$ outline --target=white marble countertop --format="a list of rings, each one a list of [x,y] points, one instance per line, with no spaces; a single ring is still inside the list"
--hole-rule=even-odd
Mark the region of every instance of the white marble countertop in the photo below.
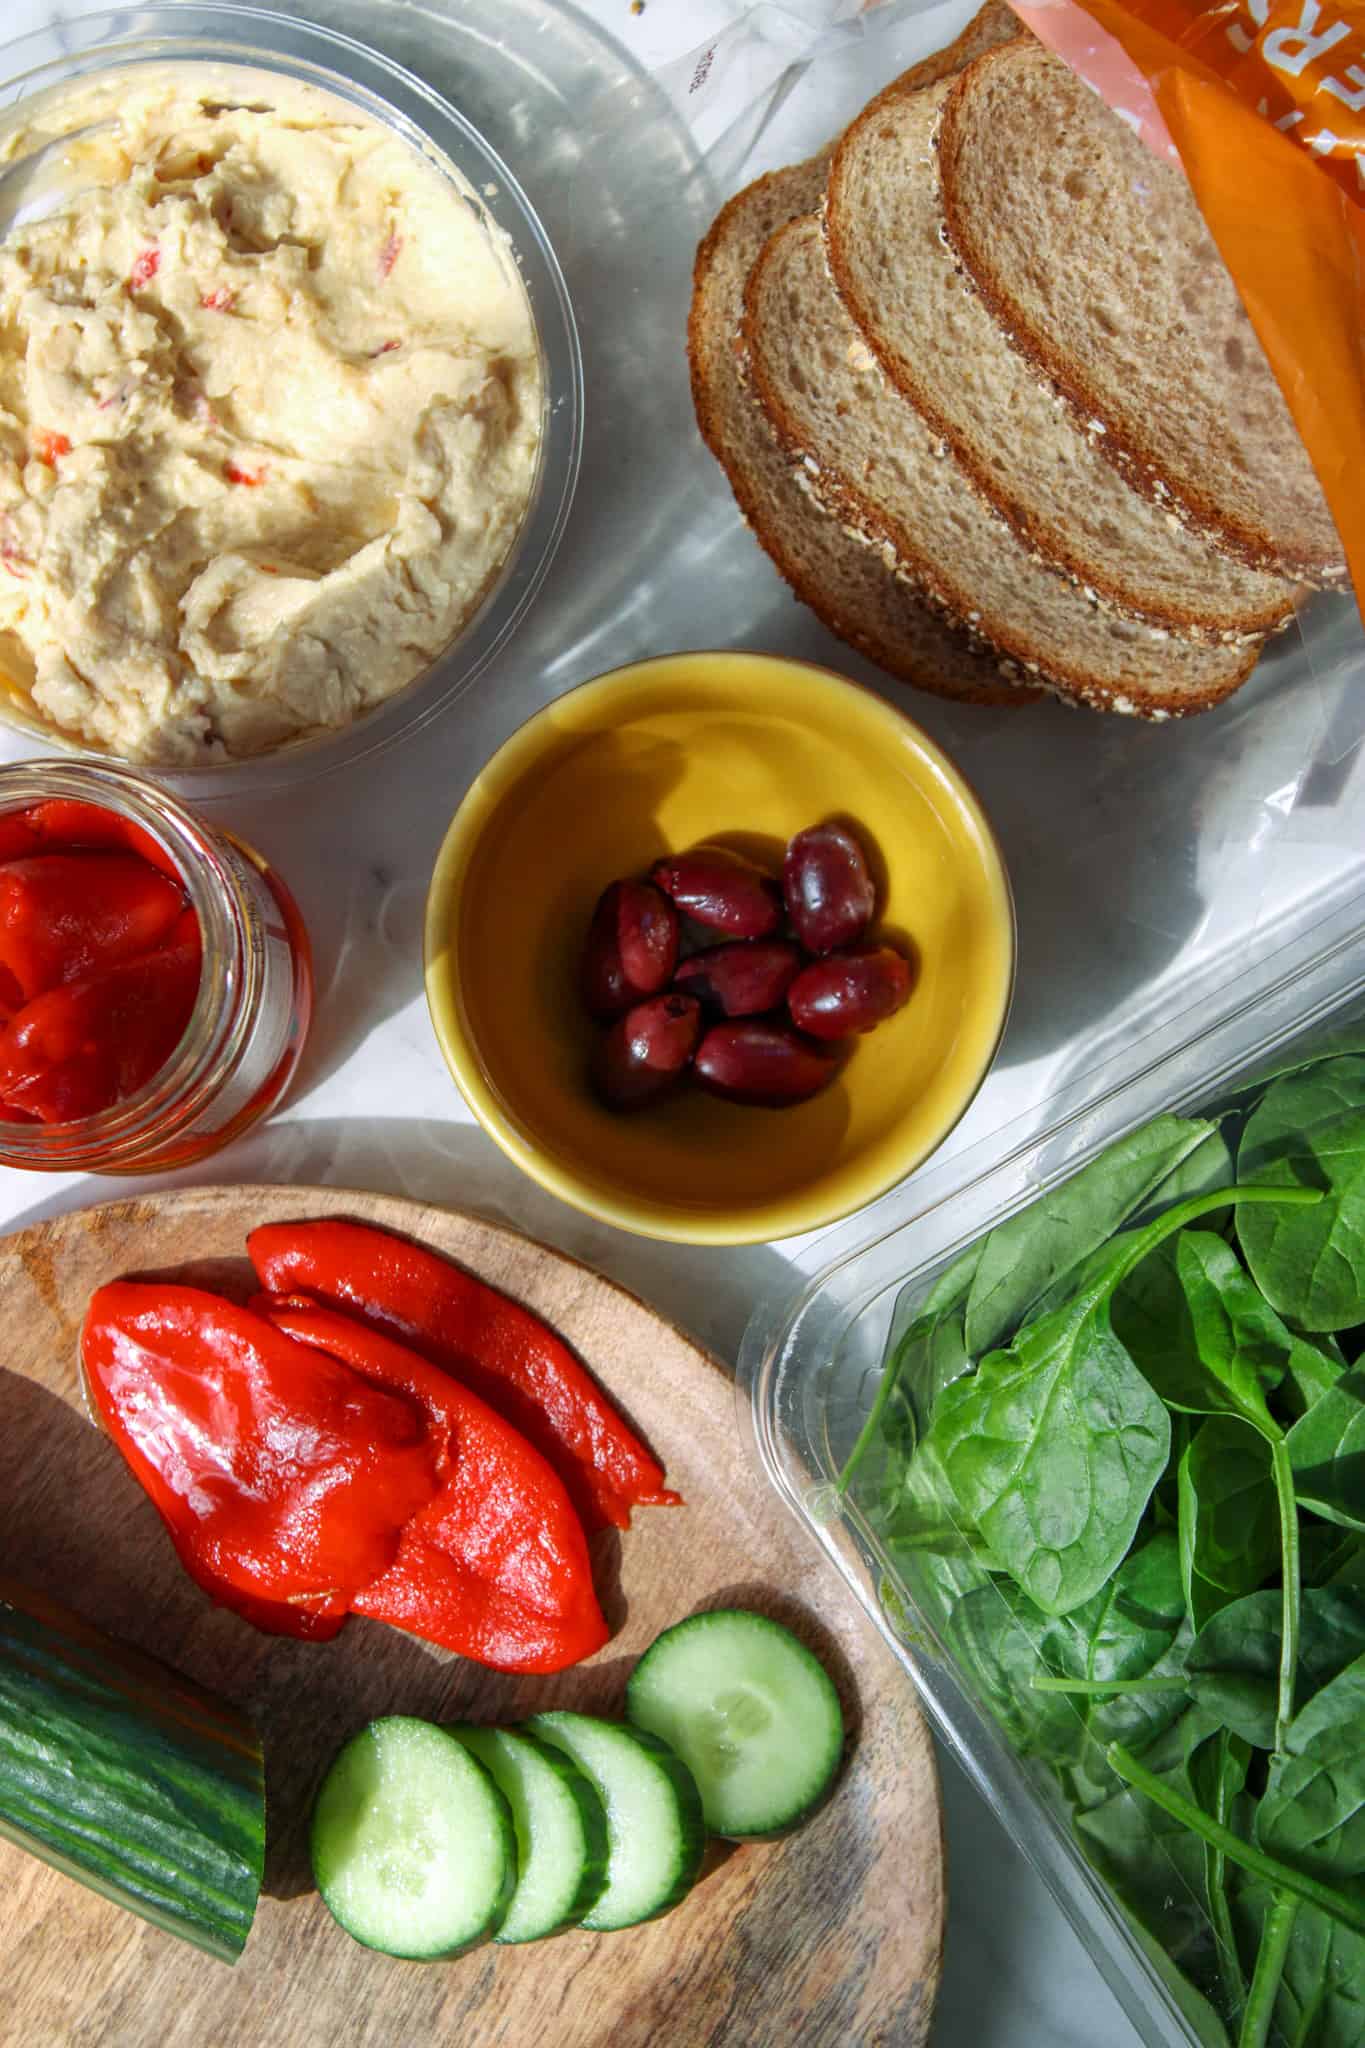
[[[577,603],[586,561],[640,519],[626,485],[615,531],[590,466],[566,547],[528,625],[472,694],[414,743],[279,795],[246,795],[212,808],[272,857],[297,893],[314,939],[320,975],[316,1028],[298,1082],[281,1116],[187,1178],[316,1182],[370,1187],[478,1207],[583,1257],[623,1281],[733,1360],[754,1300],[790,1284],[790,1261],[820,1262],[811,1244],[726,1253],[657,1245],[593,1224],[527,1182],[472,1122],[438,1055],[421,990],[421,924],[426,881],[439,839],[472,773],[537,702],[619,660],[680,645],[744,643],[800,653],[867,674],[792,602],[747,537],[690,424],[680,372],[673,366],[672,509],[667,571],[614,591],[610,642]],[[1091,991],[1179,977],[1183,948],[1202,964],[1280,891],[1330,890],[1339,878],[1339,827],[1303,800],[1304,729],[1283,760],[1268,753],[1265,731],[1228,712],[1213,773],[1192,758],[1188,780],[1155,764],[1170,736],[1138,731],[1116,745],[1110,730],[1054,709],[1030,715],[1029,766],[1005,747],[1008,721],[926,701],[913,709],[950,749],[970,748],[970,770],[989,805],[1008,811],[1020,775],[1055,773],[1090,830],[1082,850],[1053,860],[1045,895],[1032,885],[1046,828],[1019,805],[1001,826],[1018,884],[1022,944],[1049,969],[1051,1008],[1023,977],[1004,1057],[946,1156],[985,1141],[1011,1119],[1038,1118],[1050,1087],[1073,1075]],[[944,1758],[944,1787],[952,1906],[936,2038],[943,2048],[1128,2048],[1137,2039],[1051,1899],[953,1763]],[[650,0],[638,16],[625,0],[584,0],[585,12],[644,62],[690,47],[736,11],[724,0]],[[122,1191],[113,1181],[0,1174],[0,1222],[10,1227]],[[1162,889],[1144,887],[1152,847],[1123,838],[1120,799],[1146,762],[1156,825],[1180,812],[1179,842]],[[826,78],[795,80],[788,98],[815,137],[850,111],[836,60]],[[1358,724],[1342,737],[1326,697],[1313,698],[1313,727],[1342,788],[1358,762]],[[49,0],[3,0],[5,35],[46,27],[60,44],[64,7]],[[1118,878],[1104,918],[1093,916],[1096,851]],[[866,1228],[886,1229],[910,1204],[903,1190],[880,1203]],[[586,339],[606,350],[588,293],[578,299]],[[819,0],[765,11],[800,26]],[[1233,885],[1218,858],[1234,843],[1243,857]],[[560,251],[575,286],[572,217]],[[332,19],[333,7],[296,0],[295,12]],[[1203,816],[1198,848],[1183,823],[1191,806]],[[699,219],[714,207],[714,185],[696,198]],[[1260,859],[1268,844],[1276,855],[1274,888]]]

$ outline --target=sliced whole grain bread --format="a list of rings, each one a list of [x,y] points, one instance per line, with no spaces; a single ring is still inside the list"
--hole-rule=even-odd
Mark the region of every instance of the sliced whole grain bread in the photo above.
[[[775,228],[819,204],[828,162],[828,153],[759,179],[727,203],[697,251],[688,328],[688,353],[694,404],[702,435],[726,472],[745,518],[785,579],[828,628],[887,671],[935,694],[978,703],[1020,705],[1037,693],[1007,679],[1013,664],[948,618],[798,487],[786,456],[743,380],[735,348],[745,281],[755,257]],[[1000,0],[992,0],[954,49],[966,45],[967,57],[981,47],[979,23],[991,16],[1000,29],[1008,12]],[[952,52],[940,52],[921,69],[933,77]]]
[[[755,264],[746,287],[743,337],[752,385],[805,487],[853,528],[891,545],[924,590],[1022,664],[1026,674],[1069,698],[1109,710],[1153,717],[1183,715],[1207,708],[1233,691],[1255,664],[1257,646],[1205,646],[1097,608],[1074,584],[1040,562],[972,482],[947,446],[882,372],[828,277],[820,218],[808,215],[776,230]]]
[[[951,81],[908,93],[899,82],[872,102],[838,142],[831,164],[824,213],[826,256],[837,288],[884,368],[1024,540],[1061,565],[1108,605],[1190,637],[1218,641],[1260,637],[1293,611],[1293,585],[1220,556],[1164,509],[1133,492],[1010,343],[984,303],[966,286],[946,245],[933,139]]]
[[[1020,350],[1062,393],[1099,449],[1137,489],[1172,509],[1236,560],[1312,583],[1331,584],[1345,576],[1343,551],[1309,459],[1249,320],[1179,167],[1159,159],[1066,64],[1029,39],[989,51],[960,76],[945,102],[937,139],[946,234],[970,281]]]

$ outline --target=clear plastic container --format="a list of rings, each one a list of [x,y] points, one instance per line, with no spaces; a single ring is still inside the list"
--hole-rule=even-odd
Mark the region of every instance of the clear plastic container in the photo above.
[[[62,23],[63,55],[53,59],[47,30],[0,46],[0,129],[21,103],[102,74],[174,63],[231,65],[286,81],[311,84],[395,131],[453,184],[510,254],[528,296],[540,346],[542,377],[541,435],[537,473],[519,532],[489,592],[446,650],[418,677],[345,729],[305,737],[257,757],[157,773],[200,796],[248,786],[254,791],[302,782],[390,746],[420,729],[471,686],[504,646],[537,595],[562,536],[577,483],[583,432],[583,372],[577,330],[568,292],[552,245],[513,172],[468,119],[419,76],[350,35],[270,11],[183,2],[87,15]],[[26,707],[12,682],[0,694],[0,721],[42,747],[91,753]],[[44,208],[61,194],[45,161],[24,182]],[[0,232],[10,217],[14,194],[0,204]]]
[[[868,1416],[889,1348],[946,1265],[997,1223],[1063,1181],[1118,1139],[1164,1110],[1189,1111],[1218,1105],[1266,1061],[1335,1020],[1365,1015],[1365,897],[1339,904],[1322,922],[1225,982],[1217,1002],[1194,1004],[1053,1099],[1043,1133],[1027,1115],[915,1183],[913,1213],[892,1232],[860,1248],[844,1233],[844,1250],[796,1293],[757,1311],[744,1337],[738,1373],[742,1410],[757,1460],[784,1500],[828,1552],[899,1658],[941,1736],[1050,1888],[1145,2042],[1159,2048],[1198,2041],[1117,1903],[1080,1853],[1061,1802],[1048,1797],[1048,1780],[1019,1761],[930,1618],[917,1606],[857,1504],[858,1485],[841,1497],[834,1484]]]

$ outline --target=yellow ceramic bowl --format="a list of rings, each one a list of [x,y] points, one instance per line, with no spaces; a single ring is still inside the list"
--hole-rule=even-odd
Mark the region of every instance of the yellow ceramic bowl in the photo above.
[[[762,1241],[819,1228],[873,1200],[923,1160],[959,1119],[990,1065],[1007,1016],[1015,942],[1009,886],[992,833],[973,795],[943,754],[913,723],[875,695],[824,669],[767,655],[716,652],[670,656],[635,664],[577,688],[532,718],[492,757],[459,806],[436,863],[426,913],[426,985],[433,1022],[447,1063],[479,1120],[512,1159],[561,1198],[606,1221],[649,1236],[715,1245]],[[722,842],[779,872],[783,845],[800,828],[836,816],[857,828],[879,880],[876,930],[913,949],[918,973],[907,1007],[856,1046],[837,1083],[806,1104],[776,1112],[728,1104],[695,1089],[628,1117],[599,1107],[584,1078],[597,1028],[583,1015],[577,996],[578,956],[597,896],[611,880],[644,873],[658,856],[703,842]]]

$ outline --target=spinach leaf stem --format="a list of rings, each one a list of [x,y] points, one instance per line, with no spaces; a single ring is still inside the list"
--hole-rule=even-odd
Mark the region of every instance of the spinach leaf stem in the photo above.
[[[1119,1743],[1110,1744],[1105,1754],[1112,1769],[1126,1783],[1143,1794],[1192,1833],[1221,1850],[1227,1859],[1258,1877],[1276,1891],[1287,1891],[1314,1906],[1359,1934],[1365,1935],[1365,1907],[1316,1879],[1284,1863],[1246,1841],[1164,1783]]]
[[[1282,1891],[1275,1898],[1264,1919],[1252,1982],[1244,2011],[1237,2048],[1264,2048],[1269,2038],[1275,2003],[1300,1903],[1298,1899]]]
[[[1298,1516],[1293,1473],[1289,1451],[1283,1435],[1268,1440],[1278,1505],[1281,1537],[1282,1602],[1281,1650],[1279,1663],[1276,1720],[1276,1751],[1283,1752],[1286,1731],[1293,1716],[1299,1652],[1300,1612],[1300,1553]]]

